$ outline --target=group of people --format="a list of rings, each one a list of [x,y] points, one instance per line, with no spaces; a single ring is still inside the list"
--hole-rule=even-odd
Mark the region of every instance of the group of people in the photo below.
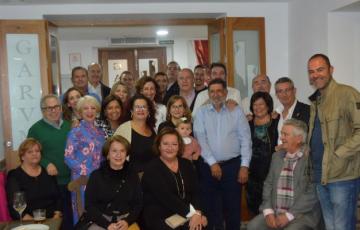
[[[71,229],[87,222],[89,229],[128,229],[136,223],[143,229],[232,229],[241,229],[241,186],[245,186],[247,205],[252,217],[246,228],[254,230],[265,229],[301,229],[354,230],[356,223],[356,203],[360,187],[360,93],[351,87],[337,83],[332,77],[333,69],[327,56],[315,53],[308,61],[308,71],[310,82],[317,90],[310,98],[311,106],[296,100],[296,88],[291,78],[283,77],[274,82],[275,95],[270,95],[271,83],[268,76],[260,74],[252,79],[253,96],[241,99],[239,90],[227,86],[227,71],[223,63],[212,63],[210,67],[199,65],[193,71],[188,68],[181,69],[174,60],[168,64],[166,72],[159,72],[150,77],[145,77],[135,80],[129,70],[122,73],[111,89],[102,83],[102,72],[100,64],[92,63],[88,68],[76,67],[72,70],[72,86],[60,98],[54,95],[43,95],[39,105],[44,116],[29,129],[28,138],[20,145],[19,154],[21,165],[8,173],[7,192],[11,216],[15,219],[20,218],[12,206],[12,196],[17,190],[26,192],[27,206],[22,215],[22,219],[32,219],[32,211],[39,208],[46,209],[47,218],[63,218],[63,229]],[[79,204],[75,193],[70,194],[66,185],[82,176],[88,177],[87,186],[82,186],[80,191],[84,204]],[[77,212],[78,205],[84,205],[85,211],[81,217]]]

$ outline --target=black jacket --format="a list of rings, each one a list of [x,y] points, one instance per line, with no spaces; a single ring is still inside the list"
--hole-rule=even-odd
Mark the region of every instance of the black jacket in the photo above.
[[[171,228],[165,224],[165,219],[174,214],[178,214],[184,217],[187,215],[190,210],[190,203],[198,210],[200,209],[198,184],[197,177],[194,167],[190,161],[182,158],[178,158],[179,170],[182,182],[178,182],[175,178],[175,174],[158,158],[151,161],[146,167],[142,179],[142,184],[144,195],[144,204],[143,215],[146,227],[147,230],[170,230]],[[180,196],[180,189],[183,193],[184,197]]]
[[[107,161],[102,164],[100,168],[91,173],[85,192],[85,201],[86,217],[105,229],[112,223],[102,216],[104,214],[110,216],[118,216],[129,212],[129,215],[124,220],[130,225],[136,221],[142,208],[142,196],[141,187],[138,175],[130,171],[126,161],[122,170],[115,170],[111,169]]]
[[[178,81],[174,82],[172,86],[167,90],[164,97],[163,102],[164,105],[167,105],[167,103],[171,96],[175,95],[179,95],[180,90],[177,82]]]
[[[304,122],[308,125],[309,121],[310,113],[310,106],[299,101],[298,101],[294,109],[293,113],[292,118],[300,120]]]
[[[101,86],[101,90],[102,100],[104,100],[110,93],[111,89],[107,86],[101,82],[100,81]]]

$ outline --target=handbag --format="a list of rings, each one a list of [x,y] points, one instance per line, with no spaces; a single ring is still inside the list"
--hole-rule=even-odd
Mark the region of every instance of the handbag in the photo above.
[[[185,218],[177,214],[175,214],[165,219],[165,223],[170,227],[173,229],[177,228],[177,227],[181,226],[187,222],[188,220]]]
[[[74,225],[74,230],[86,230],[94,223],[93,221],[88,219],[86,216],[86,212],[84,212],[79,219],[75,226]]]

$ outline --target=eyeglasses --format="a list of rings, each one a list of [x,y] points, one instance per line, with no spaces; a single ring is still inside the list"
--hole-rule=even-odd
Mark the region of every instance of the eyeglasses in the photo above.
[[[56,106],[52,106],[42,107],[41,109],[47,112],[50,112],[59,110],[61,107],[61,105],[54,105]]]
[[[146,110],[149,108],[145,105],[136,105],[135,104],[134,109],[139,111],[140,110]]]
[[[289,88],[282,90],[276,90],[276,93],[279,94],[287,94],[293,91],[294,88],[292,87],[293,88]]]
[[[172,105],[171,108],[174,109],[182,109],[185,107],[182,105]]]

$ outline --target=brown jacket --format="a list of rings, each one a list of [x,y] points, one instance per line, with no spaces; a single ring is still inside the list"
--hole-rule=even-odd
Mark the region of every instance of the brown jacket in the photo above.
[[[354,179],[360,177],[360,93],[355,89],[347,85],[339,84],[332,78],[330,83],[321,95],[317,98],[317,92],[308,98],[312,101],[310,113],[308,144],[312,135],[316,111],[316,106],[318,109],[318,114],[321,125],[322,136],[324,147],[324,153],[322,163],[322,170],[321,183],[324,184],[339,181],[344,181]]]

